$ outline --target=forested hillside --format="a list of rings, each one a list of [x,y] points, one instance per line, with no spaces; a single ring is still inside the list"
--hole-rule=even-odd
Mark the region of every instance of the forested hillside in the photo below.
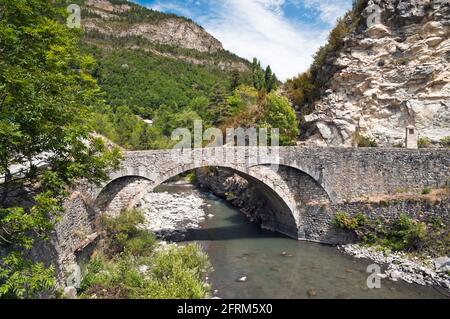
[[[174,144],[170,139],[171,132],[178,127],[191,127],[195,119],[203,119],[205,127],[214,126],[222,127],[233,122],[233,118],[239,117],[236,112],[249,112],[242,104],[238,111],[227,102],[235,95],[235,91],[239,86],[254,87],[261,91],[269,92],[276,88],[278,81],[270,69],[265,72],[257,61],[253,64],[223,49],[221,43],[192,21],[184,18],[147,9],[126,1],[87,0],[78,2],[82,7],[82,35],[83,51],[93,56],[97,62],[94,75],[105,94],[106,106],[99,110],[93,121],[97,131],[124,147],[130,149],[143,149],[166,148]],[[287,127],[281,129],[283,133],[289,131],[290,138],[282,138],[291,144],[295,141],[296,123],[287,101],[283,99],[285,108],[290,113],[282,115],[291,120],[292,131]],[[268,125],[265,99],[264,95],[252,105],[248,105],[249,109],[258,109],[258,116],[267,118],[264,125]],[[253,118],[248,124],[263,123],[259,119]]]

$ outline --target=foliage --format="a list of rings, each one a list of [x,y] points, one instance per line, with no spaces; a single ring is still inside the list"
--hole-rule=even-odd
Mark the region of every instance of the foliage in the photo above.
[[[277,89],[278,81],[277,77],[272,71],[270,66],[267,66],[266,70],[264,71],[261,66],[261,62],[255,57],[252,64],[252,74],[253,86],[256,90],[260,91],[264,91],[268,93],[272,92],[272,91]]]
[[[294,145],[299,134],[298,122],[294,111],[286,98],[274,93],[267,94],[267,99],[260,125],[263,127],[276,128],[280,129],[280,145],[285,146],[290,145]]]
[[[0,296],[3,298],[35,298],[39,296],[44,296],[53,293],[56,282],[54,275],[54,266],[47,267],[42,263],[35,263],[23,257],[23,255],[19,252],[12,252],[2,259],[2,265],[0,268]]]
[[[422,191],[422,195],[427,195],[431,193],[431,188],[429,187],[425,187]]]
[[[205,128],[213,126],[220,126],[238,111],[228,104],[228,99],[233,92],[229,91],[232,86],[245,81],[241,77],[233,80],[237,83],[231,83],[233,74],[237,78],[236,71],[229,75],[221,71],[209,69],[154,55],[142,51],[117,49],[113,52],[91,47],[91,51],[101,60],[95,72],[100,84],[105,91],[107,100],[112,107],[106,106],[98,110],[96,116],[92,118],[92,124],[98,133],[105,135],[114,142],[128,149],[134,150],[171,148],[175,143],[170,139],[173,130],[180,128],[189,128],[192,132],[194,121],[201,119]],[[153,125],[145,124],[142,119],[152,119]]]
[[[388,235],[387,242],[393,250],[406,250],[411,249],[416,250],[420,248],[422,244],[421,242],[424,240],[427,233],[427,226],[424,222],[420,222],[412,219],[406,215],[401,215],[398,219],[394,224],[391,231]]]
[[[88,298],[127,299],[198,299],[207,297],[209,293],[209,287],[204,282],[204,278],[211,269],[207,256],[195,245],[180,246],[172,245],[158,247],[153,234],[140,228],[143,218],[143,214],[136,210],[122,212],[116,219],[106,218],[104,223],[107,239],[106,255],[99,252],[88,264],[83,273],[83,278],[80,291],[82,297]],[[119,245],[123,250],[112,253]]]
[[[378,147],[378,145],[375,140],[372,139],[368,137],[363,136],[358,133],[354,135],[353,139],[353,143],[358,147],[370,147],[375,148],[373,147]]]
[[[46,292],[54,281],[52,268],[31,262],[26,256],[36,239],[47,239],[61,210],[66,187],[79,178],[84,178],[93,183],[99,183],[107,177],[109,169],[118,166],[120,154],[117,150],[108,150],[101,140],[91,137],[88,122],[94,108],[101,103],[100,90],[91,74],[94,61],[92,57],[81,54],[78,48],[78,34],[60,23],[65,18],[51,0],[25,0],[21,1],[2,1],[2,18],[0,22],[0,51],[2,55],[0,62],[0,176],[4,181],[0,190],[0,247],[6,254],[0,262],[0,296],[23,298],[36,296],[42,290]]]
[[[391,221],[369,220],[362,215],[357,215],[351,218],[347,213],[341,212],[336,214],[333,223],[337,228],[353,232],[364,244],[377,246],[396,251],[402,251],[413,252],[422,255],[432,255],[434,256],[445,255],[449,253],[450,235],[449,225],[441,220],[431,219],[424,221],[420,221],[403,214],[396,219]]]
[[[431,145],[431,141],[430,139],[426,137],[423,137],[418,140],[418,147],[421,148],[429,148]]]
[[[232,127],[241,127],[246,128],[250,127],[259,128],[269,128],[279,129],[279,141],[281,146],[295,145],[299,132],[296,115],[288,100],[275,92],[268,93],[260,92],[253,88],[245,86],[240,86],[235,91],[233,95],[228,98],[229,108],[231,116],[223,126],[227,128]]]
[[[355,231],[366,224],[367,220],[365,216],[361,214],[356,215],[355,217],[351,217],[346,214],[347,213],[342,212],[338,212],[335,217],[333,223],[336,227],[347,230]]]
[[[103,217],[103,222],[104,228],[107,234],[106,237],[107,246],[110,254],[115,254],[123,252],[133,255],[137,255],[144,256],[147,252],[151,250],[154,245],[156,240],[153,234],[141,229],[139,225],[145,221],[143,213],[140,211],[135,209],[133,210],[123,210],[117,218],[110,218],[106,216]]]
[[[440,142],[443,147],[450,148],[450,136],[448,136],[442,139],[441,140]]]
[[[287,81],[286,86],[288,96],[292,103],[298,107],[302,107],[301,112],[306,115],[312,111],[311,106],[313,102],[317,99],[317,91],[311,77],[311,72],[307,71],[294,78]]]

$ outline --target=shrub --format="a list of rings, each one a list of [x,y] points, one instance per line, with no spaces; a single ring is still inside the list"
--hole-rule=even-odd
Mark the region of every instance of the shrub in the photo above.
[[[423,240],[424,240],[427,234],[427,226],[424,222],[420,222],[411,218],[406,215],[402,214],[394,224],[393,228],[388,236],[388,245],[394,250],[416,250],[421,248]]]
[[[450,136],[448,136],[442,139],[441,140],[440,142],[443,147],[445,147],[450,148]]]
[[[197,299],[209,297],[209,287],[204,281],[204,277],[212,270],[207,255],[196,245],[181,246],[171,245],[155,249],[155,236],[147,230],[140,229],[139,225],[143,222],[143,214],[136,210],[125,210],[116,218],[105,217],[104,221],[108,245],[113,245],[114,249],[106,246],[107,255],[98,252],[85,268],[83,272],[83,278],[80,289],[80,296],[84,298],[119,299],[171,299],[175,298],[186,299]],[[114,255],[110,254],[120,247],[120,251]]]
[[[406,65],[408,64],[410,60],[407,56],[405,56],[401,57],[398,61],[398,64],[401,65]]]
[[[363,136],[358,133],[357,132],[354,136],[353,141],[355,146],[356,145],[358,147],[378,147],[378,145],[376,141],[367,137]]]
[[[197,245],[189,245],[182,247],[173,247],[159,252],[153,256],[153,262],[152,273],[154,281],[150,288],[146,290],[146,297],[153,299],[195,299],[204,298],[208,293],[208,287],[200,280],[212,269],[206,256]]]
[[[353,218],[348,216],[348,214],[340,212],[336,214],[333,224],[339,228],[355,233],[361,242],[367,245],[375,245],[387,250],[416,252],[433,256],[445,255],[449,254],[450,236],[449,226],[441,220],[431,219],[427,222],[419,221],[412,218],[404,214],[400,215],[395,221],[388,222],[379,220],[374,221],[370,221],[362,215],[357,215]]]
[[[431,188],[429,187],[425,187],[422,191],[422,195],[427,195],[431,193]]]
[[[145,230],[140,230],[131,238],[126,241],[124,249],[125,252],[134,256],[149,256],[152,252],[156,243],[156,239],[155,235]]]
[[[367,223],[367,219],[364,215],[360,214],[359,214],[354,217],[350,217],[347,213],[343,212],[339,212],[336,214],[333,224],[339,228],[352,231],[356,231]]]
[[[186,180],[191,183],[194,184],[198,183],[197,182],[197,176],[195,172],[196,171],[193,171],[186,174]]]
[[[418,147],[421,148],[429,148],[431,145],[431,140],[425,137],[423,137],[418,140]]]
[[[110,254],[120,253],[124,250],[128,240],[133,237],[137,237],[142,233],[138,226],[143,223],[145,219],[143,214],[141,211],[134,209],[130,210],[124,210],[120,213],[118,217],[114,218],[109,217],[105,215],[103,217],[103,226],[106,232],[107,243],[109,250]]]

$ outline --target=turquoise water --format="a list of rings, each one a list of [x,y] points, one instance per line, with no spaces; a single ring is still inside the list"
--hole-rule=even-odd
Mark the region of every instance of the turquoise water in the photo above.
[[[190,241],[198,242],[209,256],[214,269],[210,277],[213,290],[217,290],[214,296],[222,298],[293,298],[297,299],[314,298],[446,298],[442,293],[433,288],[386,280],[382,280],[381,289],[369,289],[366,284],[367,278],[370,274],[365,271],[371,262],[358,260],[340,253],[335,247],[313,243],[299,242],[281,235],[260,229],[257,225],[251,224],[242,213],[224,201],[209,193],[203,193],[208,204],[207,213],[215,216],[205,222],[200,230],[191,230],[188,237]],[[191,191],[183,187],[177,186],[167,187],[163,190],[178,193]],[[237,280],[246,276],[244,283]]]

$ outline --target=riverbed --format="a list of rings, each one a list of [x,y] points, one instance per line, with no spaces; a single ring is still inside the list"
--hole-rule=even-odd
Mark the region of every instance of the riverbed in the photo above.
[[[409,284],[402,281],[396,282],[382,280],[380,289],[369,289],[367,285],[367,267],[373,263],[368,260],[358,260],[339,252],[335,247],[307,242],[299,242],[276,233],[260,229],[257,225],[250,223],[244,215],[225,201],[205,191],[200,192],[190,186],[176,185],[169,186],[165,185],[157,190],[174,194],[182,194],[189,196],[194,192],[203,198],[206,219],[200,223],[198,229],[189,229],[182,243],[197,242],[209,256],[214,270],[208,279],[211,283],[214,297],[229,299],[230,298],[285,298],[289,299],[318,298],[334,299],[363,298],[447,298],[443,293],[435,288]]]

